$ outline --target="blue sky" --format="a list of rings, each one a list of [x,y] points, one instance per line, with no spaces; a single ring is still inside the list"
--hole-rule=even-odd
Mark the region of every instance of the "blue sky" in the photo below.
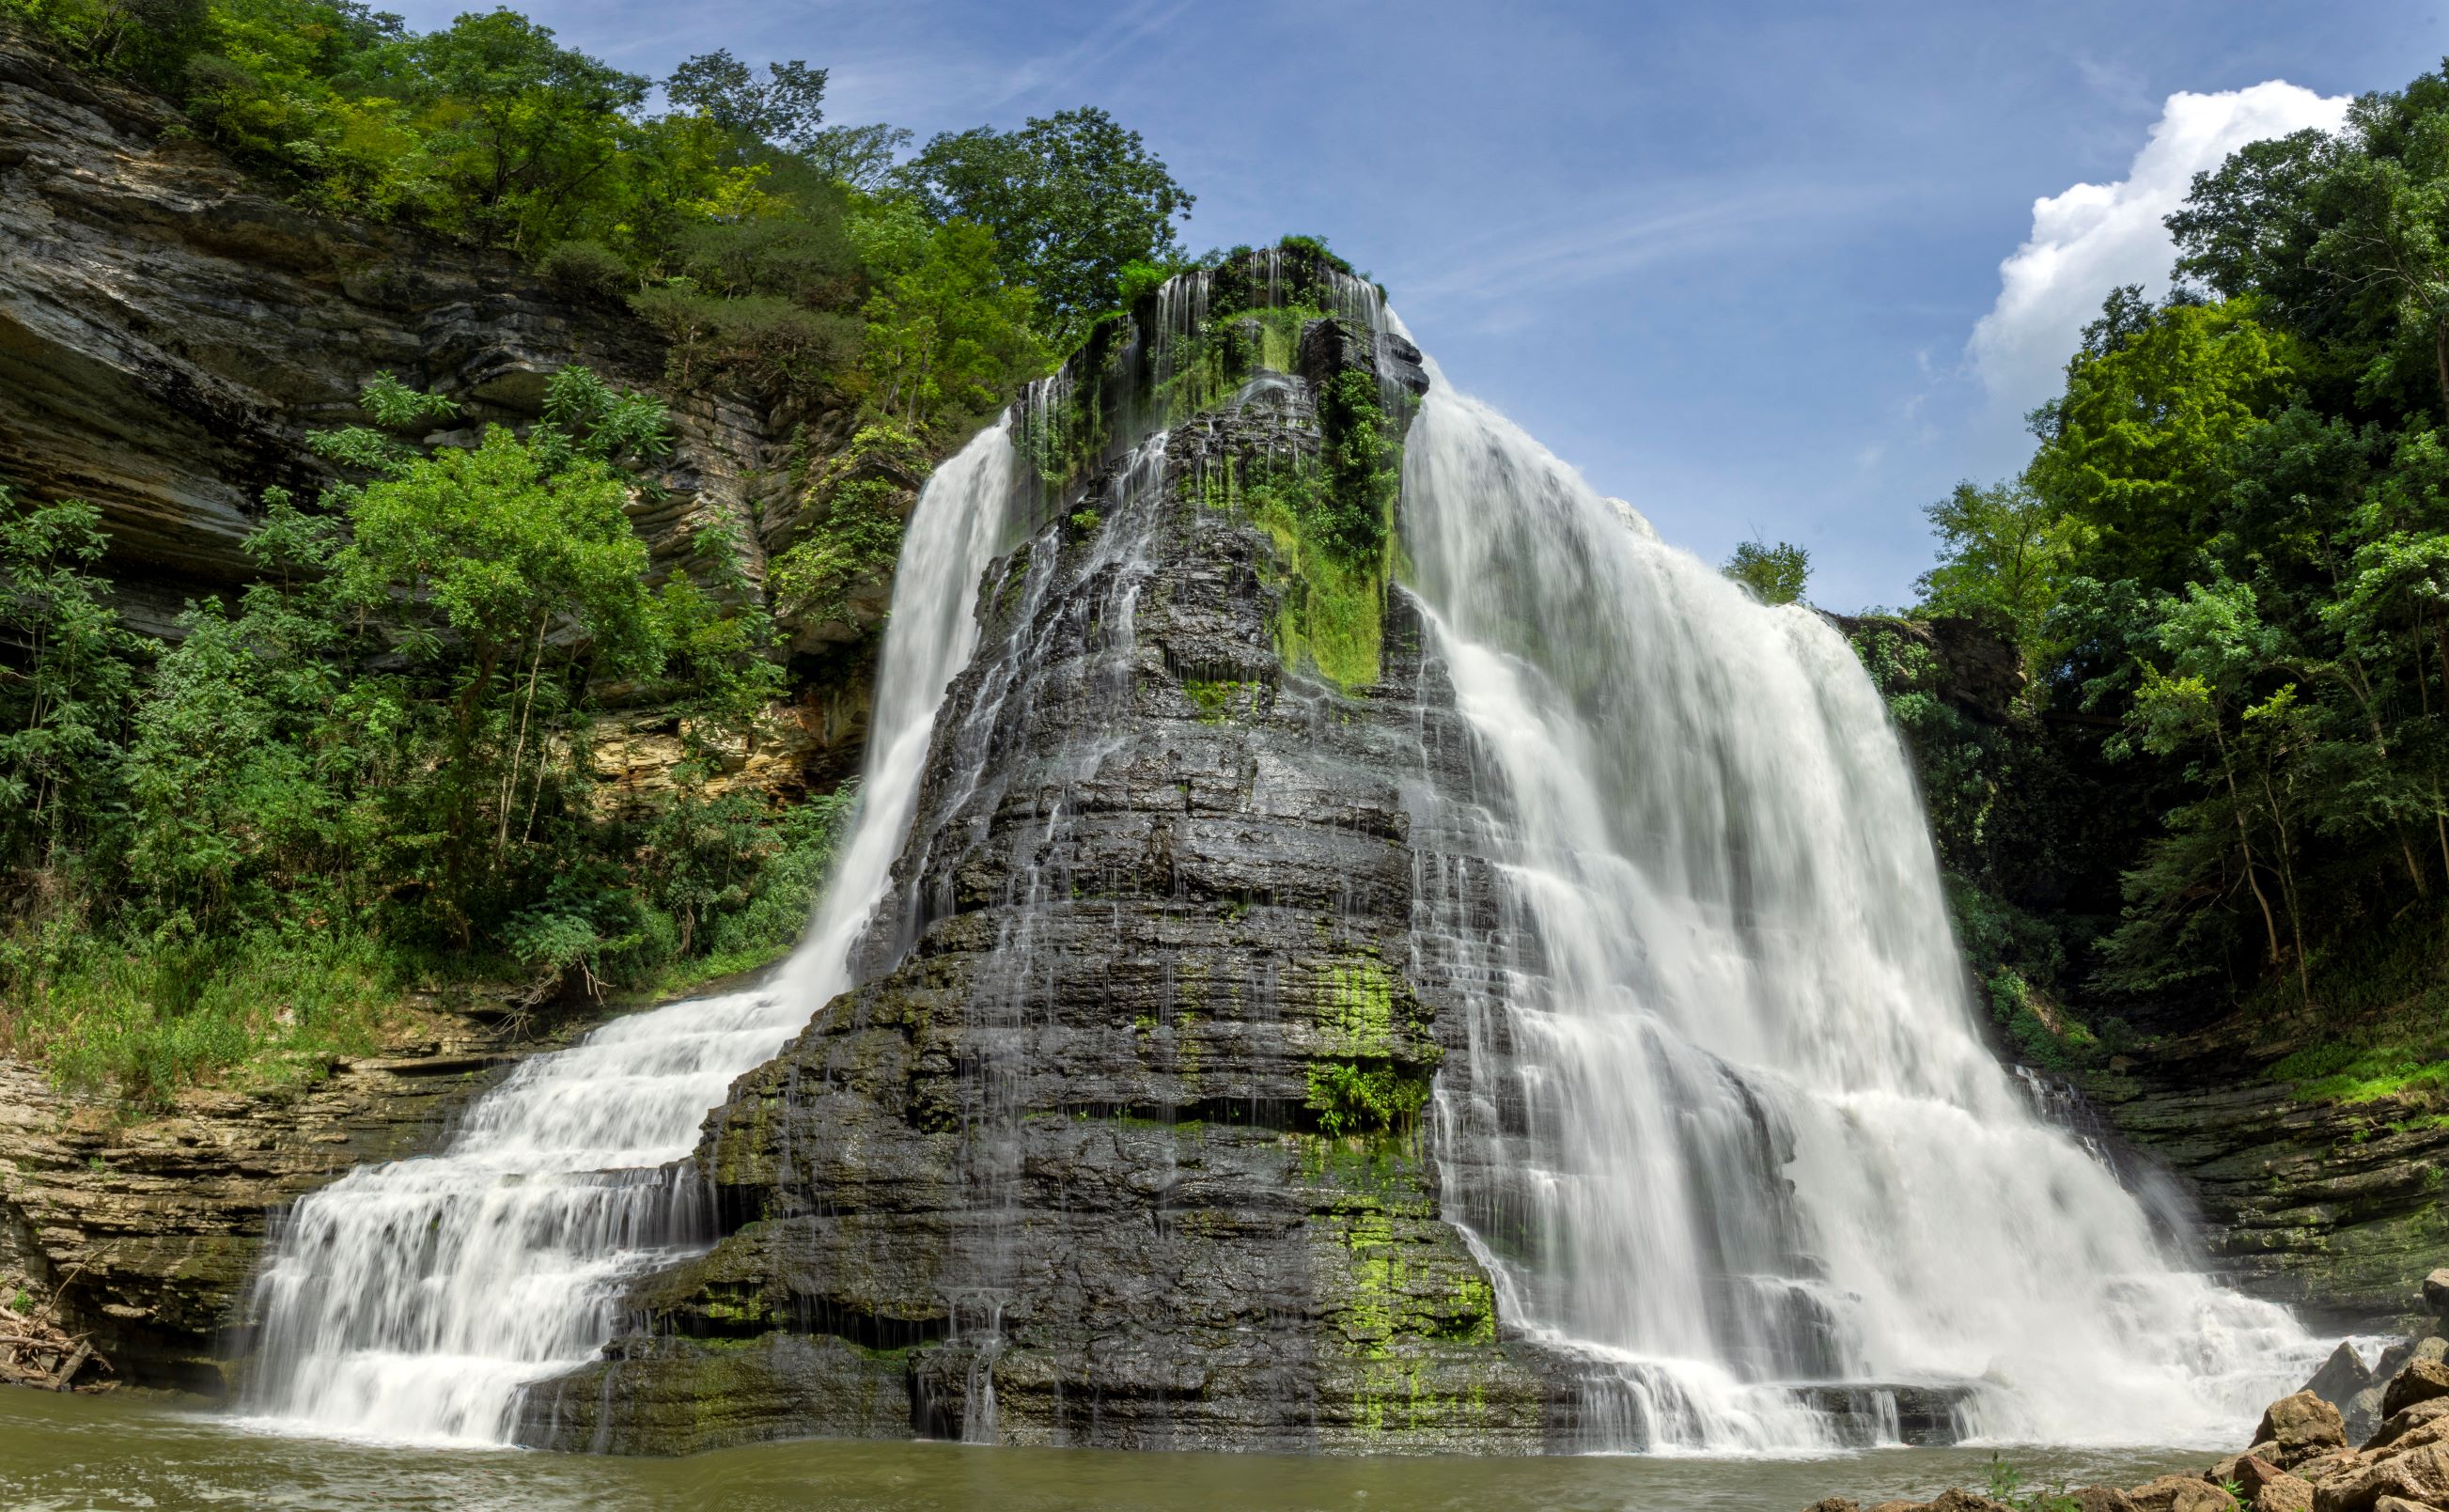
[[[2082,319],[2112,283],[2166,272],[2157,223],[2192,171],[2249,136],[2335,117],[2342,96],[2401,85],[2449,51],[2449,0],[2007,4],[1463,4],[1434,0],[1131,0],[1116,6],[961,0],[530,1],[521,6],[573,45],[647,75],[721,46],[752,62],[796,58],[831,68],[830,121],[889,121],[928,134],[1094,103],[1143,133],[1200,202],[1185,238],[1193,249],[1317,233],[1386,283],[1400,314],[1455,381],[1503,408],[1603,489],[1632,501],[1669,539],[1715,560],[1754,533],[1810,547],[1814,600],[1834,610],[1904,602],[1930,552],[1919,508],[1961,477],[2014,472],[2029,448],[2018,417],[2044,397]],[[386,2],[423,29],[466,6]]]

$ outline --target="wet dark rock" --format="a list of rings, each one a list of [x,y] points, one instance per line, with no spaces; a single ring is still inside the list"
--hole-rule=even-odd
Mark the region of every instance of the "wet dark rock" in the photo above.
[[[2373,1384],[2373,1375],[2350,1344],[2343,1341],[2303,1388],[2345,1412],[2355,1397]]]
[[[1800,1387],[1795,1393],[1802,1404],[1822,1418],[1843,1443],[1863,1447],[1894,1441],[1919,1446],[1953,1444],[1963,1436],[1957,1414],[1975,1393],[1971,1385],[1952,1386],[1827,1385]]]
[[[708,1253],[640,1285],[637,1324],[597,1364],[530,1394],[522,1436],[535,1444],[661,1453],[814,1432],[1161,1448],[1538,1451],[1572,1418],[1572,1398],[1535,1351],[1504,1336],[1490,1278],[1439,1212],[1437,1154],[1417,1104],[1460,1030],[1440,1013],[1450,984],[1415,958],[1410,933],[1425,857],[1413,844],[1420,795],[1465,783],[1465,737],[1441,669],[1423,658],[1417,611],[1399,590],[1386,597],[1380,680],[1345,695],[1284,664],[1276,640],[1288,564],[1266,532],[1203,500],[1198,480],[1224,458],[1315,448],[1299,403],[1224,409],[1177,425],[1162,461],[1118,459],[1087,485],[1095,530],[1051,525],[990,571],[981,598],[981,652],[950,688],[891,900],[858,949],[869,980],[827,1006],[781,1056],[739,1081],[694,1155],[728,1235]],[[1340,1104],[1336,1076],[1394,1089],[1388,1111]],[[1354,366],[1368,353],[1318,321],[1315,342]]]

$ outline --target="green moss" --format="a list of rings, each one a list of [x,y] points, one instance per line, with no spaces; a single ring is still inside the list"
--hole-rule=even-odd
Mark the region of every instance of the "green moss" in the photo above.
[[[1328,961],[1317,968],[1321,1011],[1320,1027],[1331,1037],[1340,1055],[1359,1057],[1390,1057],[1398,1052],[1395,1018],[1396,979],[1378,958],[1366,955],[1356,955]]]
[[[1183,684],[1185,692],[1198,708],[1198,721],[1204,724],[1224,724],[1239,712],[1256,712],[1263,685],[1254,681],[1226,680],[1213,681],[1187,679]]]
[[[2274,1065],[2268,1074],[2273,1079],[2294,1082],[2294,1095],[2310,1101],[2352,1105],[2417,1092],[2432,1092],[2449,1086],[2449,1060],[2422,1058],[2414,1049],[2395,1044],[2359,1046],[2335,1041],[2298,1052]]]

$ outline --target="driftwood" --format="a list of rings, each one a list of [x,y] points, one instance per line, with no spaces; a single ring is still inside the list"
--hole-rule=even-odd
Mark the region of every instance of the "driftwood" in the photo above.
[[[107,1360],[94,1349],[88,1336],[68,1334],[56,1321],[59,1297],[56,1290],[48,1304],[29,1314],[0,1303],[0,1382],[56,1391],[97,1392],[113,1388],[119,1383],[105,1378],[114,1373]]]

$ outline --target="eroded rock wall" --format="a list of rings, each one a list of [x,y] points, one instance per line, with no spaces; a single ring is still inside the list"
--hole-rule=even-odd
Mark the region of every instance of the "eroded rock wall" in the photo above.
[[[120,1109],[62,1096],[34,1070],[0,1059],[0,1283],[47,1302],[57,1289],[64,1325],[91,1339],[122,1381],[222,1397],[233,1386],[232,1362],[243,1358],[243,1298],[270,1226],[286,1203],[360,1164],[422,1154],[444,1142],[457,1110],[537,1045],[510,1038],[494,1024],[434,1013],[429,1037],[385,1057],[341,1060],[291,1088],[252,1092],[189,1090],[167,1114],[130,1118]]]
[[[638,1325],[596,1366],[531,1395],[526,1435],[536,1444],[661,1453],[808,1432],[1145,1447],[1537,1450],[1549,1441],[1552,1392],[1537,1361],[1500,1339],[1491,1281],[1438,1210],[1437,1170],[1416,1104],[1386,1125],[1336,1116],[1335,1077],[1420,1093],[1444,1056],[1437,982],[1412,972],[1407,942],[1421,881],[1410,828],[1430,792],[1467,784],[1465,738],[1407,597],[1388,594],[1380,681],[1346,695],[1282,666],[1275,626],[1298,582],[1282,544],[1202,486],[1224,468],[1316,449],[1306,394],[1279,385],[1244,407],[1208,413],[1108,469],[1067,521],[1040,531],[988,574],[980,650],[941,714],[897,893],[864,943],[874,978],[826,1007],[783,1056],[738,1083],[695,1156],[729,1231],[713,1251],[641,1287]]]

